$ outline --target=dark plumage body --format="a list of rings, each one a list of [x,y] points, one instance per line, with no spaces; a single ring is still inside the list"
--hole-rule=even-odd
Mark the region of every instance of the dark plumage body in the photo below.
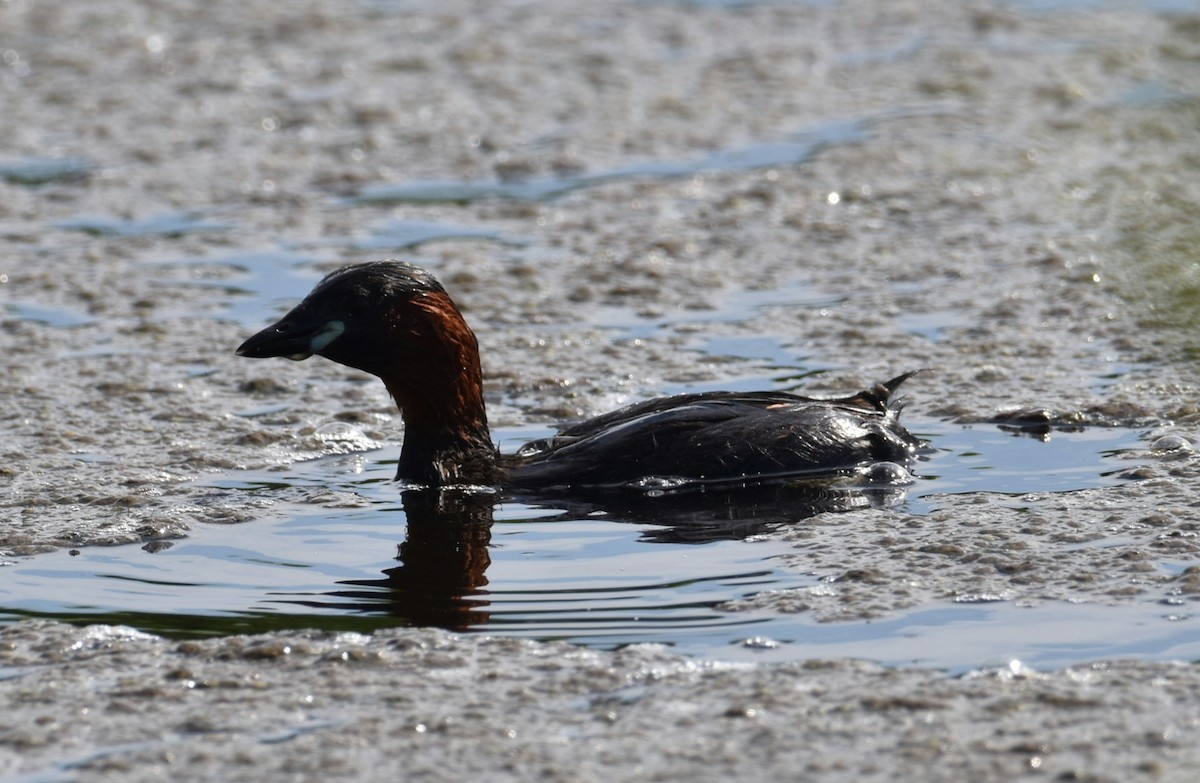
[[[298,360],[316,354],[381,377],[400,408],[405,422],[405,437],[396,478],[423,485],[482,484],[527,489],[618,486],[649,478],[702,482],[750,481],[789,476],[835,475],[883,461],[910,466],[921,442],[901,426],[888,400],[907,374],[844,399],[819,400],[781,392],[719,392],[679,395],[645,401],[562,429],[556,436],[526,445],[514,455],[499,455],[490,439],[482,391],[482,377],[476,338],[440,284],[426,271],[404,262],[384,261],[348,267],[329,274],[288,316],[244,342],[237,354],[250,357],[284,356]]]

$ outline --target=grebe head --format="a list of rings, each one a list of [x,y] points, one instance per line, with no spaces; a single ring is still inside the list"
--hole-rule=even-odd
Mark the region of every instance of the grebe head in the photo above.
[[[380,261],[346,267],[327,275],[299,305],[277,322],[245,341],[236,354],[250,358],[283,357],[299,361],[315,354],[380,377],[400,408],[405,424],[405,437],[397,477],[425,484],[490,483],[496,479],[495,451],[488,432],[477,340],[454,303],[434,277],[419,267],[399,261]]]
[[[412,352],[414,360],[422,354],[422,343],[447,328],[445,321],[461,321],[461,317],[438,281],[426,271],[413,265],[396,261],[381,261],[342,268],[327,275],[304,300],[279,321],[246,340],[237,350],[237,355],[251,358],[282,357],[299,361],[315,354],[385,378],[403,368],[405,355]]]

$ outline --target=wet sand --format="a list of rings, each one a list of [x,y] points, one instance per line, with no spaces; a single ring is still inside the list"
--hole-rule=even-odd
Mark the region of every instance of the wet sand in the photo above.
[[[1188,624],[1197,583],[1195,288],[1197,9],[1107,8],[1037,11],[1034,4],[839,3],[835,6],[638,3],[455,4],[218,2],[195,8],[122,3],[48,4],[16,0],[0,5],[0,138],[0,395],[6,402],[0,473],[0,547],[9,561],[56,549],[184,537],[193,526],[253,522],[278,511],[204,486],[206,476],[399,442],[398,424],[383,388],[328,362],[246,362],[231,349],[280,309],[247,315],[241,257],[258,253],[271,285],[307,286],[279,272],[306,258],[311,273],[388,254],[378,228],[398,219],[492,231],[504,240],[432,242],[399,254],[431,266],[465,307],[482,343],[494,425],[551,423],[686,385],[770,372],[768,360],[711,357],[694,349],[697,331],[720,339],[780,334],[782,347],[817,370],[805,392],[839,394],[910,368],[931,367],[909,390],[908,420],[990,421],[1011,410],[1039,411],[1048,424],[1133,426],[1147,434],[1119,487],[1065,494],[952,496],[923,518],[880,509],[819,517],[796,538],[796,566],[830,578],[832,595],[762,595],[833,620],[876,616],[965,595],[1146,607],[1147,623],[1171,612]],[[732,666],[641,648],[614,653],[403,629],[360,638],[294,633],[185,643],[29,621],[4,629],[0,773],[19,779],[446,779],[473,773],[496,779],[702,778],[977,779],[1190,780],[1198,770],[1199,676],[1192,665],[1126,660],[1038,673],[1001,667],[966,677],[847,661]],[[387,186],[445,181],[557,186],[554,196],[392,203]],[[825,306],[770,304],[737,319],[702,319],[742,297],[786,287],[809,289]],[[642,340],[606,326],[660,317],[680,324]],[[361,440],[323,437],[334,421],[355,421]],[[66,171],[39,174],[28,159],[68,159]]]

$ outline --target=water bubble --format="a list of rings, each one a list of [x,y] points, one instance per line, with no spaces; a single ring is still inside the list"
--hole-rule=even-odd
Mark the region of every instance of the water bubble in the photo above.
[[[862,476],[864,483],[885,486],[896,486],[909,484],[914,481],[912,474],[904,467],[896,463],[884,461],[867,466],[864,470]]]
[[[1192,450],[1193,446],[1192,442],[1188,439],[1180,435],[1174,434],[1168,434],[1156,438],[1150,445],[1151,451],[1164,452],[1182,452]]]
[[[779,642],[771,638],[760,636],[753,636],[742,641],[742,646],[748,649],[763,650],[775,649],[781,646]]]
[[[687,484],[689,480],[680,477],[648,476],[631,482],[630,487],[646,490],[647,496],[656,497],[660,496],[667,491],[678,488]]]
[[[338,421],[324,424],[317,428],[313,435],[315,439],[324,442],[350,442],[354,443],[371,440],[360,429],[348,423]]]

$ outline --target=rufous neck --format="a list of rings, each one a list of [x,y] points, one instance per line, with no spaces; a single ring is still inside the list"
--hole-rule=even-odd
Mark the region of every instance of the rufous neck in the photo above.
[[[493,484],[497,479],[496,452],[490,437],[483,394],[483,380],[476,338],[447,297],[432,304],[439,309],[437,339],[426,344],[427,352],[421,358],[419,371],[414,376],[414,367],[401,367],[382,379],[401,410],[405,431],[397,478],[423,484],[438,486],[449,484]]]

